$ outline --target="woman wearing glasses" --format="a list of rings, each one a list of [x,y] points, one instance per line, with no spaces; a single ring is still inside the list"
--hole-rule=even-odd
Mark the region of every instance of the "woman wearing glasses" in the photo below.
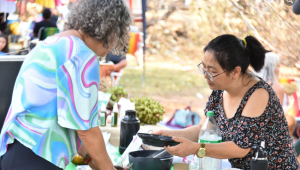
[[[198,66],[199,70],[204,76],[210,89],[213,90],[206,105],[205,113],[211,110],[215,112],[214,117],[221,131],[223,143],[211,144],[205,144],[205,152],[205,156],[221,159],[229,159],[233,168],[250,169],[250,163],[253,152],[252,146],[260,144],[262,140],[266,142],[266,148],[269,162],[268,169],[298,169],[298,165],[292,141],[289,135],[288,127],[280,101],[271,87],[262,79],[253,75],[248,69],[250,64],[255,71],[260,71],[264,64],[265,53],[268,52],[256,38],[252,36],[248,36],[242,40],[232,35],[221,35],[212,40],[204,49],[204,54],[202,62]],[[180,130],[161,130],[153,134],[172,136],[174,140],[181,143],[173,147],[166,147],[167,151],[171,154],[183,157],[193,154],[197,154],[204,144],[197,143],[201,125],[206,120],[202,119],[201,124]]]

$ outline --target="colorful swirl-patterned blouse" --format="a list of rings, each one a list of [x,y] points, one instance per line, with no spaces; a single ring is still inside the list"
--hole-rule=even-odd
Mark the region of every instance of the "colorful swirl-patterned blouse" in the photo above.
[[[3,126],[0,137],[0,156],[4,155],[7,149],[7,145],[13,143],[15,139],[32,150],[36,154],[61,168],[65,168],[77,152],[80,146],[80,140],[75,130],[86,130],[99,125],[98,119],[97,104],[99,77],[99,63],[97,57],[84,43],[81,39],[72,36],[70,37],[50,37],[33,49],[28,55],[24,61],[16,80],[13,92],[12,101]]]
[[[206,106],[205,113],[210,110],[213,110],[215,114],[214,117],[221,131],[223,141],[233,141],[238,146],[245,149],[251,148],[255,145],[260,145],[261,141],[264,140],[268,157],[268,169],[284,169],[295,170],[299,169],[299,166],[293,144],[288,129],[287,121],[286,121],[282,107],[278,98],[271,86],[261,79],[261,80],[248,90],[241,102],[233,118],[227,119],[223,109],[223,91],[219,90],[213,91]],[[242,112],[248,100],[253,92],[260,88],[265,88],[269,93],[270,97],[264,112],[260,117],[248,117],[242,116]],[[250,162],[254,151],[252,149],[244,158],[234,158],[229,160],[233,168],[246,169],[246,170],[250,169]]]

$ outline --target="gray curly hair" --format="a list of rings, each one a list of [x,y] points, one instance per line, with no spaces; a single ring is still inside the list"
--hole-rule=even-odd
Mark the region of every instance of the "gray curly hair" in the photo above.
[[[256,73],[255,74],[262,78],[264,80],[268,82],[269,81],[271,81],[273,83],[278,82],[278,78],[275,74],[275,69],[280,62],[280,57],[276,54],[272,52],[269,52],[265,54],[265,58],[264,65],[260,72]]]
[[[71,29],[80,30],[99,41],[107,48],[109,44],[114,44],[117,40],[117,44],[114,50],[114,53],[118,53],[127,49],[129,38],[128,32],[131,21],[130,11],[127,6],[123,0],[80,0],[74,5],[69,14],[68,17],[67,29]]]

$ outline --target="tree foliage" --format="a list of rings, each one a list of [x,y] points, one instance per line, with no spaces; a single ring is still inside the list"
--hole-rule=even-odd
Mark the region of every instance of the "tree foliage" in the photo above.
[[[148,50],[151,54],[158,54],[165,57],[185,57],[189,59],[195,59],[201,55],[203,48],[210,40],[219,35],[224,34],[233,34],[238,37],[243,38],[248,35],[252,35],[256,37],[263,43],[266,48],[275,52],[283,58],[282,63],[288,66],[294,66],[300,58],[299,36],[300,34],[300,16],[295,15],[292,10],[292,7],[285,5],[283,0],[201,0],[191,0],[190,6],[186,6],[179,1],[169,0],[152,0],[148,2],[147,21],[153,24],[148,26],[147,31],[148,36],[146,41]]]

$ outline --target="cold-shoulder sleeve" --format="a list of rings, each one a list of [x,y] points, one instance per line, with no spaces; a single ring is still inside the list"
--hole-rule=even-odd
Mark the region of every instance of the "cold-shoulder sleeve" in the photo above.
[[[272,145],[276,143],[275,138],[278,138],[278,135],[286,136],[286,134],[281,134],[287,132],[287,125],[286,120],[284,116],[282,106],[281,108],[280,103],[275,95],[271,93],[270,98],[264,112],[261,116],[257,117],[241,117],[241,120],[236,127],[235,137],[232,138],[234,143],[238,145],[239,147],[244,148],[251,148],[255,144],[260,145],[262,140],[268,144]],[[274,129],[271,131],[266,129]],[[274,140],[273,142],[269,140]]]

